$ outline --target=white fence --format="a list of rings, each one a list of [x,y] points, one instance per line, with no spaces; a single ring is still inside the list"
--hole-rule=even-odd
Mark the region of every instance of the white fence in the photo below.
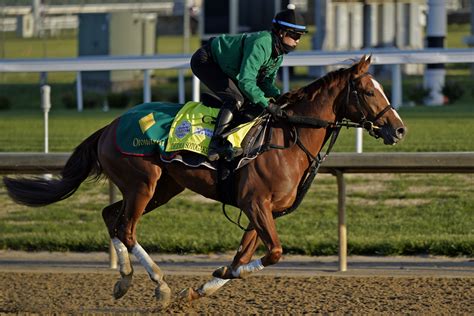
[[[185,70],[189,68],[190,55],[157,55],[155,56],[141,56],[137,57],[127,56],[122,57],[112,56],[106,56],[48,59],[6,59],[0,60],[0,72],[59,72],[64,71],[77,72],[77,90],[78,110],[82,111],[82,87],[81,72],[86,71],[123,70],[143,70],[144,74],[143,96],[145,102],[151,101],[150,70],[155,69],[179,69],[179,102],[184,103],[185,93],[184,80]],[[373,54],[373,64],[384,65],[392,65],[392,88],[391,103],[395,106],[402,104],[402,78],[400,64],[466,63],[474,63],[474,49],[436,49],[414,50],[382,49],[369,49],[369,50],[337,52],[319,51],[296,52],[284,57],[283,66],[283,92],[289,91],[289,73],[288,66],[314,66],[347,65],[364,54]],[[193,76],[193,100],[198,101],[200,92],[198,79]]]

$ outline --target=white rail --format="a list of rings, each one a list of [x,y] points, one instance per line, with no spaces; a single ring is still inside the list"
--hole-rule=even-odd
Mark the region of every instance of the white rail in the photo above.
[[[414,50],[382,49],[371,49],[367,50],[338,52],[318,51],[296,52],[284,57],[283,66],[283,92],[289,91],[289,83],[288,66],[313,66],[346,65],[352,63],[354,59],[358,58],[364,54],[373,54],[373,64],[386,64],[393,65],[392,76],[392,103],[396,106],[401,104],[402,98],[400,64],[460,63],[474,63],[474,49],[436,49]],[[127,70],[174,69],[188,69],[191,55],[182,55],[131,56],[102,56],[70,58],[28,59],[6,59],[0,60],[0,72],[62,72],[66,71],[78,73],[77,84],[78,94],[82,95],[82,87],[80,77],[80,72],[85,71]],[[149,99],[151,89],[148,77],[148,73],[144,70],[144,101]],[[184,71],[179,71],[179,95],[184,96]],[[199,100],[199,86],[193,79],[193,100]],[[82,104],[78,104],[78,109],[82,109]]]
[[[0,59],[0,72],[43,72],[84,71],[154,69],[181,69],[190,68],[189,63],[191,55],[156,55],[154,56],[94,56],[71,58],[25,59]],[[285,56],[282,66],[312,66],[345,65],[352,63],[354,59],[366,54],[373,54],[373,64],[421,64],[444,63],[474,63],[474,49],[436,49],[414,50],[382,49],[369,49],[371,50],[346,51],[342,52],[336,51],[318,51],[296,52]]]

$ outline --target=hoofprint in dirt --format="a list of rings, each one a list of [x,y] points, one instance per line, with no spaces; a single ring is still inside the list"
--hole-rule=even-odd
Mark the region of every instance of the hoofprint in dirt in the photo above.
[[[474,278],[401,276],[395,277],[379,276],[349,277],[327,276],[252,276],[244,280],[232,280],[213,296],[188,303],[175,299],[166,310],[160,310],[153,295],[153,286],[145,273],[137,273],[132,286],[126,296],[118,300],[113,299],[111,289],[117,277],[112,273],[14,272],[0,272],[0,312],[73,313],[167,313],[244,314],[276,313],[280,314],[319,313],[333,313],[338,314],[359,313],[448,314],[474,314]],[[209,280],[207,276],[175,275],[165,277],[176,297],[178,289],[195,286]]]

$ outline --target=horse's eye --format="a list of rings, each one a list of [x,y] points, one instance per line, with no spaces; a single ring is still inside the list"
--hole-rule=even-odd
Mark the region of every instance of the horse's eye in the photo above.
[[[368,96],[372,96],[371,97],[375,96],[375,94],[373,90],[369,91],[367,91],[364,93]]]

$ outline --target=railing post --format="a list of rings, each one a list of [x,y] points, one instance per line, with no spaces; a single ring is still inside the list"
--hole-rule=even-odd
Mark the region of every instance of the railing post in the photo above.
[[[49,112],[51,108],[50,93],[51,95],[51,87],[48,85],[44,85],[40,87],[41,99],[41,107],[44,113],[44,152],[47,153],[49,152]]]
[[[109,265],[110,269],[117,269],[117,261],[118,261],[116,252],[112,241],[110,238],[109,247]],[[117,201],[116,194],[116,188],[112,181],[110,179],[109,182],[109,203],[112,204],[116,202]]]
[[[150,75],[150,70],[146,69],[142,72],[144,72],[143,91],[143,95],[144,103],[148,103],[151,102],[151,94]]]
[[[184,74],[185,70],[183,69],[179,69],[178,72],[178,77],[179,95],[179,102],[180,104],[184,104],[185,102],[185,83]]]
[[[284,93],[288,92],[290,88],[289,81],[290,81],[289,74],[289,67],[287,66],[283,67],[282,66],[282,70],[283,88],[283,93]]]
[[[345,183],[343,173],[341,170],[336,170],[335,174],[336,174],[338,189],[338,225],[339,247],[339,271],[342,272],[347,271],[347,232],[346,221],[345,198],[346,192],[345,187]]]
[[[393,64],[392,67],[392,85],[391,102],[392,106],[396,109],[397,109],[401,106],[403,102],[402,97],[402,86],[401,69],[400,64]]]
[[[82,81],[82,76],[80,71],[79,70],[76,74],[76,90],[77,106],[77,110],[78,112],[82,112],[83,110],[83,100]]]
[[[192,101],[200,101],[200,80],[194,75],[193,74],[192,87]]]
[[[363,151],[363,129],[361,128],[356,128],[356,153],[362,153]]]

